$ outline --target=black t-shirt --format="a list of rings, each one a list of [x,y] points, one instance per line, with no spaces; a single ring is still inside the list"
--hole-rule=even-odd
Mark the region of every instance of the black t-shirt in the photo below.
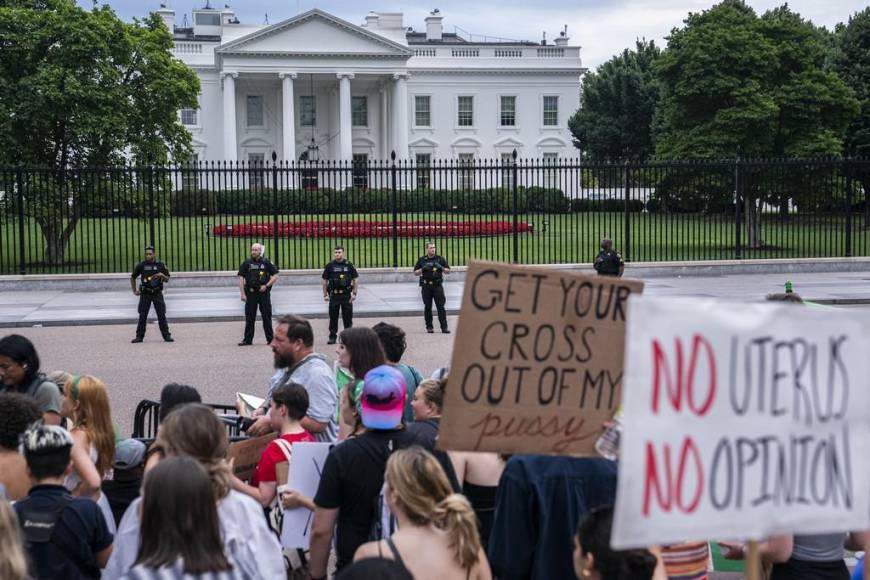
[[[443,468],[454,491],[454,492],[461,493],[461,486],[456,475],[453,465],[448,455],[445,451],[437,449],[436,446],[440,424],[440,418],[435,417],[416,422],[408,426],[408,430],[426,443],[422,446],[433,454]]]
[[[91,578],[99,578],[100,574],[95,555],[112,544],[113,536],[108,530],[103,514],[97,503],[90,499],[82,498],[69,498],[67,490],[63,486],[55,485],[39,485],[32,488],[28,497],[14,506],[20,522],[23,518],[24,509],[29,509],[47,512],[58,509],[65,495],[70,500],[56,524],[50,541],[43,543],[28,543],[27,548],[30,556],[33,576],[40,579],[59,578],[68,579]]]
[[[163,281],[160,277],[154,276],[158,273],[164,274],[167,278],[170,277],[170,273],[163,262],[155,260],[154,262],[143,261],[137,264],[130,278],[140,278],[140,288],[149,291],[161,291],[163,288]]]
[[[327,264],[322,274],[322,279],[328,281],[328,287],[329,291],[351,288],[352,280],[358,277],[358,272],[351,262],[345,259],[342,262],[332,261]]]
[[[422,274],[420,278],[420,285],[427,283],[433,283],[440,284],[443,279],[443,270],[451,268],[444,258],[438,255],[431,258],[427,255],[420,257],[414,267],[414,271],[420,270]]]
[[[257,260],[250,258],[244,261],[240,266],[237,275],[244,278],[246,287],[251,290],[259,290],[260,287],[268,283],[271,277],[278,273],[278,269],[267,259],[262,257]]]
[[[369,431],[340,443],[334,447],[327,457],[314,501],[317,506],[328,509],[339,509],[337,524],[336,541],[337,563],[339,569],[351,563],[356,550],[369,539],[369,534],[376,515],[376,501],[383,485],[386,463],[392,451],[416,445],[427,446],[416,435],[405,430]]]

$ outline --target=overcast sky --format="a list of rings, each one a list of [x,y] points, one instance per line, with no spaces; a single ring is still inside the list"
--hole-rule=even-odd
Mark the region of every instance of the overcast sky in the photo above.
[[[228,1],[242,22],[263,24],[266,14],[273,24],[296,14],[316,7],[356,24],[361,24],[368,10],[387,12],[405,12],[404,24],[425,31],[424,18],[432,8],[439,8],[444,18],[444,32],[452,32],[456,26],[469,33],[514,39],[540,41],[543,31],[551,41],[566,24],[572,44],[582,45],[581,56],[585,65],[592,69],[627,47],[633,46],[636,38],[645,37],[665,46],[664,38],[672,28],[680,26],[688,13],[702,11],[714,3],[708,0],[429,0],[425,2],[406,0],[238,0],[212,0],[213,6],[221,6]],[[830,28],[867,6],[866,0],[790,0],[791,8],[815,23]],[[108,4],[124,19],[142,16],[144,11],[158,9],[161,0],[108,0]],[[176,13],[177,22],[195,8],[204,6],[206,0],[164,0]],[[749,4],[761,13],[784,2],[771,0],[749,0]],[[84,6],[91,3],[79,0]]]

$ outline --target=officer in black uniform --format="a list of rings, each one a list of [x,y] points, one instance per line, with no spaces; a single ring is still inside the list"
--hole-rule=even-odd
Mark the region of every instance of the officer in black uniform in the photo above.
[[[446,313],[444,306],[446,300],[443,288],[443,275],[450,273],[450,267],[444,258],[436,254],[436,245],[432,242],[428,242],[425,255],[419,258],[414,268],[414,275],[420,277],[420,285],[422,289],[422,297],[424,305],[424,317],[427,333],[433,333],[432,303],[434,298],[442,333],[449,334]]]
[[[337,245],[334,249],[334,260],[327,264],[322,275],[322,286],[324,301],[329,302],[329,333],[328,344],[335,344],[337,336],[339,310],[341,310],[342,320],[344,329],[352,328],[353,306],[358,290],[358,273],[352,263],[345,259],[343,246]]]
[[[161,333],[165,342],[174,342],[169,329],[166,317],[166,308],[163,296],[163,284],[169,281],[170,274],[163,262],[156,260],[155,249],[151,246],[147,246],[144,251],[144,261],[137,264],[131,276],[131,286],[133,293],[139,297],[138,313],[139,317],[135,338],[130,342],[135,343],[142,343],[145,336],[148,314],[153,303],[156,312]],[[140,283],[137,288],[136,278],[140,278]]]
[[[612,241],[605,237],[601,242],[601,250],[595,259],[593,265],[598,274],[603,276],[622,277],[624,270],[624,262],[620,254],[612,249]]]
[[[278,281],[278,270],[270,261],[263,256],[264,247],[260,244],[256,243],[251,246],[251,257],[242,263],[237,274],[239,279],[240,298],[245,304],[245,315],[246,319],[244,337],[238,346],[246,346],[252,344],[257,311],[259,309],[267,344],[273,340],[272,314],[270,294],[272,286]]]

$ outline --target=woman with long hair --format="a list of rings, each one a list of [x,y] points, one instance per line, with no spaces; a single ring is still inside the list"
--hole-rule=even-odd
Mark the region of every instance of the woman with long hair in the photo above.
[[[19,524],[13,508],[6,500],[0,498],[0,577],[4,580],[25,580],[29,579],[26,553],[25,552]]]
[[[403,566],[416,578],[438,578],[442,580],[459,580],[466,579],[487,580],[491,578],[490,568],[479,539],[475,515],[466,498],[453,492],[445,474],[435,457],[418,446],[393,452],[388,461],[385,473],[385,498],[391,511],[398,520],[398,531],[386,540],[366,543],[357,550],[354,561],[377,556],[394,560]]]
[[[101,490],[101,484],[104,479],[111,478],[115,452],[115,436],[106,386],[101,380],[89,375],[73,376],[64,386],[61,410],[63,416],[71,420],[72,427],[70,432],[74,442],[71,456],[73,471],[65,480],[65,486],[73,495],[91,497],[100,505],[110,532],[115,533],[116,527],[108,500]]]
[[[192,403],[179,407],[168,415],[160,427],[155,445],[159,458],[186,457],[194,459],[203,467],[208,475],[211,491],[211,500],[216,504],[225,554],[235,562],[240,571],[253,579],[269,579],[285,577],[281,546],[268,528],[261,506],[253,499],[230,488],[231,473],[225,458],[229,444],[225,426],[209,406]],[[132,567],[137,558],[141,528],[141,498],[137,498],[128,508],[118,528],[112,556],[103,575],[104,580],[119,578]]]
[[[200,462],[190,457],[181,456],[164,459],[146,475],[143,490],[140,542],[134,567],[122,577],[126,580],[140,580],[165,578],[170,571],[176,577],[216,580],[240,580],[248,578],[237,566],[233,566],[224,552],[217,509],[214,501],[209,475]]]
[[[362,379],[368,371],[376,367],[386,364],[386,358],[380,339],[375,331],[366,327],[353,327],[342,331],[339,335],[336,352],[339,365],[349,371],[355,379],[349,383],[342,389],[340,401],[340,414],[339,439],[343,440],[360,433],[362,428],[356,407]]]

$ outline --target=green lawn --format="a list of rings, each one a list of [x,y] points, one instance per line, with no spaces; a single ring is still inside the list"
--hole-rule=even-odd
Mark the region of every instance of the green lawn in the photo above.
[[[560,263],[591,262],[602,236],[612,237],[616,247],[631,261],[697,260],[734,259],[734,221],[712,216],[631,213],[629,226],[630,242],[626,242],[624,213],[521,214],[518,221],[533,224],[533,233],[518,235],[518,263]],[[279,239],[277,250],[271,239],[213,237],[210,228],[215,225],[273,221],[270,215],[257,216],[206,216],[156,219],[154,224],[157,252],[172,271],[234,270],[247,254],[250,242],[264,241],[268,254],[283,269],[321,268],[331,257],[332,245],[341,241],[357,267],[392,267],[394,250],[391,238],[345,239]],[[82,219],[74,233],[67,250],[67,264],[56,269],[44,265],[44,240],[34,222],[25,222],[26,269],[27,273],[130,272],[148,241],[149,221],[123,218]],[[842,217],[804,217],[785,221],[774,215],[766,216],[761,230],[765,246],[757,251],[744,249],[743,258],[835,257],[844,255],[845,221]],[[511,261],[513,253],[512,235],[470,238],[436,238],[440,253],[456,266],[473,258]],[[19,273],[19,224],[13,220],[0,225],[0,274]],[[431,222],[498,219],[511,221],[511,215],[473,216],[443,212],[398,215],[400,220],[422,220]],[[423,238],[399,238],[396,250],[399,266],[411,266],[423,252]],[[391,220],[390,214],[281,216],[278,221],[333,220]],[[868,255],[870,234],[856,217],[853,230],[853,255]]]

